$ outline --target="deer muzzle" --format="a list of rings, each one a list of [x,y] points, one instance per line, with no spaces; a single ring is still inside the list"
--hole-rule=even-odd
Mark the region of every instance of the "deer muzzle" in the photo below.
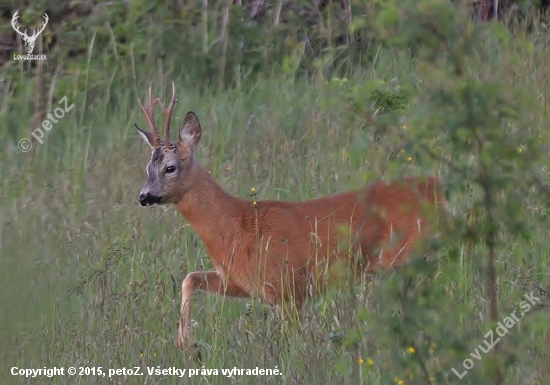
[[[153,207],[161,203],[161,197],[159,196],[154,195],[149,192],[141,192],[138,198],[139,201],[142,206],[149,207]]]

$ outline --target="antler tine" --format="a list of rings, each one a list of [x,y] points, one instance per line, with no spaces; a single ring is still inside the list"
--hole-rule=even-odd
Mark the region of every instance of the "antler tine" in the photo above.
[[[174,82],[172,82],[172,95],[170,103],[166,109],[162,104],[163,103],[160,104],[164,115],[164,133],[165,137],[164,141],[166,146],[169,146],[171,142],[170,141],[170,124],[171,116],[174,106],[177,101],[176,97],[175,96],[175,91],[176,93]]]
[[[19,29],[19,27],[17,19],[19,18],[18,11],[16,11],[12,18],[12,22],[11,23],[14,30],[21,35],[25,35],[25,33],[21,32]]]
[[[153,134],[155,142],[153,145],[156,146],[160,145],[160,136],[155,123],[154,116],[154,109],[156,105],[160,100],[160,99],[154,97],[152,93],[152,84],[149,88],[148,99],[148,104],[147,108],[144,108],[139,98],[138,97],[138,102],[140,107],[142,111],[145,116],[151,131]]]
[[[49,20],[49,18],[47,14],[46,14],[42,17],[44,17],[44,20],[42,28],[41,27],[40,31],[34,33],[33,35],[37,35],[41,33],[42,33],[42,32],[45,28]]]

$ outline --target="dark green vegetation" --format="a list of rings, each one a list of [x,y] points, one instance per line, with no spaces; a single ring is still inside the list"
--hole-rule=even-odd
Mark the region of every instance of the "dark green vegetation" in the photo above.
[[[22,25],[30,25],[48,11],[51,23],[38,41],[34,53],[45,52],[49,60],[41,65],[6,60],[0,70],[0,368],[0,383],[102,383],[147,384],[184,382],[172,376],[96,378],[91,376],[25,379],[9,375],[9,368],[78,367],[129,368],[135,366],[198,368],[175,348],[176,323],[179,318],[180,285],[187,272],[211,266],[201,242],[172,207],[143,210],[136,199],[144,181],[149,150],[132,126],[144,123],[136,99],[145,97],[148,84],[168,98],[170,80],[175,80],[180,98],[172,121],[180,123],[188,110],[196,111],[204,127],[197,155],[226,190],[235,196],[265,199],[303,200],[361,186],[379,178],[394,179],[404,175],[438,174],[445,182],[451,221],[428,246],[430,251],[412,258],[406,269],[386,272],[367,284],[335,289],[307,304],[302,326],[284,326],[261,305],[198,295],[194,306],[195,334],[202,348],[204,368],[280,368],[281,377],[235,377],[236,383],[343,384],[431,384],[469,383],[550,384],[550,285],[548,208],[550,193],[547,159],[550,135],[550,37],[543,17],[529,12],[506,22],[472,24],[466,11],[441,0],[352,2],[350,21],[337,3],[319,10],[303,5],[282,9],[282,23],[273,25],[273,9],[255,20],[239,7],[215,2],[205,9],[197,2],[166,3],[140,0],[99,5],[84,15],[71,17],[43,1],[20,11]],[[64,96],[73,107],[27,154],[17,150],[17,144],[44,120]],[[515,310],[519,320],[489,353],[480,352],[486,335]],[[223,384],[231,380],[220,375],[185,379],[193,383]],[[520,302],[532,291],[540,299],[521,317]],[[19,5],[13,2],[2,21],[0,34],[12,29],[8,21]],[[475,366],[460,380],[451,370],[464,373],[463,361],[469,357]]]

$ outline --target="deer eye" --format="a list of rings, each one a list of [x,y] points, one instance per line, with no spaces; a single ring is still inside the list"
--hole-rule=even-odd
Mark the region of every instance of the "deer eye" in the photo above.
[[[165,173],[170,174],[168,173],[173,173],[176,169],[176,167],[174,166],[168,166],[167,168],[166,166]]]

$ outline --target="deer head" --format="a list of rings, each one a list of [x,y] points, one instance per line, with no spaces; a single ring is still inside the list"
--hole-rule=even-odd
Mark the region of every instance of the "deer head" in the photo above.
[[[33,33],[30,37],[26,33],[27,29],[23,32],[19,31],[19,26],[17,20],[19,16],[17,10],[16,13],[13,15],[11,23],[13,28],[17,33],[21,35],[25,43],[25,47],[28,54],[32,53],[33,51],[36,40],[41,33],[42,33],[46,26],[48,22],[49,18],[47,14],[44,14],[44,20],[43,25],[41,29],[37,31],[38,30],[32,29]]]
[[[178,141],[174,144],[170,142],[170,121],[173,109],[177,100],[175,96],[175,87],[172,81],[172,98],[167,108],[160,104],[164,117],[164,138],[160,137],[154,118],[155,105],[161,101],[152,95],[152,87],[149,88],[148,105],[144,107],[138,98],[138,103],[148,123],[150,131],[145,131],[136,125],[137,129],[152,149],[152,156],[146,168],[148,178],[138,198],[142,206],[153,207],[159,204],[172,203],[177,203],[190,188],[192,184],[192,177],[196,164],[193,154],[194,149],[201,137],[201,127],[197,116],[192,112],[188,112],[180,129]]]

